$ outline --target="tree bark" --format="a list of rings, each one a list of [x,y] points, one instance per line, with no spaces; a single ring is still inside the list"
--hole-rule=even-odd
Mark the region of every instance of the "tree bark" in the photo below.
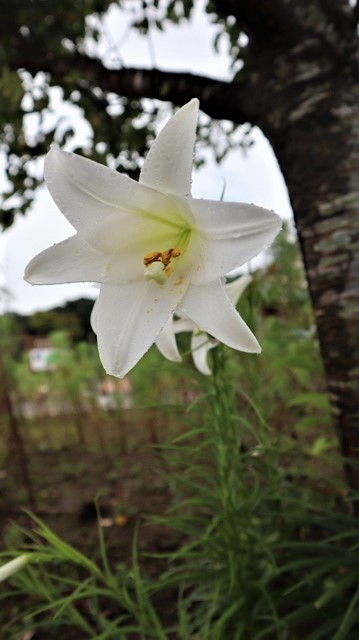
[[[358,460],[359,448],[359,256],[359,115],[358,106],[359,94],[349,80],[334,92],[319,87],[289,111],[287,125],[269,136],[278,160],[285,176],[293,209],[316,319],[319,338],[333,414],[340,435],[344,456]],[[352,485],[359,489],[359,468],[348,467],[348,474]],[[314,111],[308,106],[322,92]]]
[[[259,111],[258,124],[271,143],[285,178],[292,204],[311,294],[334,420],[341,440],[343,453],[348,459],[347,472],[351,486],[359,489],[359,202],[359,98],[358,43],[348,5],[341,1],[309,3],[298,0],[275,2],[268,11],[272,20],[270,33],[260,25],[257,37],[253,5],[264,4],[259,0],[250,3],[245,1],[240,3],[242,20],[248,19],[248,33],[254,33],[251,49],[253,73],[249,82],[258,87]],[[290,37],[281,34],[283,14],[276,23],[275,14],[279,4],[291,9],[291,22]],[[247,16],[242,10],[248,6]]]

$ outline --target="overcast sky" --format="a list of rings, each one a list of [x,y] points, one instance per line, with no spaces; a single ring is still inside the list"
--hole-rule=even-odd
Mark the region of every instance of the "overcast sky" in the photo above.
[[[32,286],[23,281],[24,267],[37,252],[75,233],[71,226],[58,210],[44,186],[39,190],[34,205],[25,217],[19,216],[14,225],[1,235],[0,244],[0,254],[2,261],[1,283],[12,294],[5,309],[27,314],[40,309],[48,309],[67,300],[85,296],[96,297],[96,289],[90,284],[79,284],[48,286]],[[135,30],[128,30],[128,19],[113,9],[105,25],[105,33],[101,48],[107,65],[115,66],[120,58],[125,66],[151,67],[155,65],[164,69],[182,70],[225,79],[230,78],[228,59],[224,54],[214,54],[211,43],[216,28],[208,23],[208,19],[200,10],[200,1],[194,19],[190,25],[181,28],[169,27],[165,33],[153,30],[149,39],[140,37]],[[218,167],[209,153],[209,163],[193,174],[192,193],[194,197],[220,199],[225,184],[224,200],[252,202],[274,210],[284,219],[293,219],[285,185],[272,150],[260,132],[255,131],[256,144],[244,155],[241,149],[230,153],[225,161]],[[67,109],[67,116],[77,122],[78,136],[88,136],[88,130],[81,124],[75,110]]]

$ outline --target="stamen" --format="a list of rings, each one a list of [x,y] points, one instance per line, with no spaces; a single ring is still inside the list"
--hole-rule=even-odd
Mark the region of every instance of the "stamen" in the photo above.
[[[161,259],[161,252],[155,251],[154,251],[145,255],[143,259],[144,265],[146,266],[153,263],[153,262],[162,260]]]
[[[181,252],[181,250],[177,248],[172,248],[162,252],[161,257],[162,263],[164,264],[165,268],[169,265],[172,258],[175,258],[180,256]]]
[[[159,284],[165,284],[166,278],[170,276],[172,272],[170,265],[172,258],[178,258],[181,254],[181,249],[177,248],[171,248],[162,252],[155,251],[150,252],[144,256],[143,260],[145,267],[144,276],[146,280],[153,280]]]

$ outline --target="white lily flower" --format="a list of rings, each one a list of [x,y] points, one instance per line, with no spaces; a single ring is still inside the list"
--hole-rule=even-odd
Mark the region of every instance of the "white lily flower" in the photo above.
[[[190,195],[192,161],[199,101],[193,99],[173,116],[157,137],[147,156],[138,182],[90,160],[52,146],[45,160],[45,181],[55,202],[76,230],[76,234],[42,252],[31,261],[25,270],[25,279],[32,284],[49,284],[86,281],[100,283],[100,293],[96,308],[96,328],[100,358],[107,372],[123,378],[155,341],[165,323],[177,308],[213,336],[236,349],[252,352],[261,351],[258,342],[234,309],[224,291],[221,280],[224,275],[250,259],[271,243],[281,227],[280,218],[273,212],[251,205],[193,199]]]
[[[180,314],[177,320],[173,316],[168,319],[156,341],[156,345],[160,352],[168,359],[175,362],[181,361],[181,357],[178,350],[175,335],[181,332],[192,332],[191,341],[191,351],[194,364],[198,371],[204,375],[211,375],[212,371],[208,364],[208,352],[219,344],[218,340],[212,338],[190,319]],[[241,295],[253,278],[248,274],[246,274],[224,285],[224,290],[233,306],[235,307]],[[178,310],[175,315],[179,315]]]
[[[0,582],[4,581],[22,569],[29,561],[29,557],[26,553],[22,555],[17,557],[1,566],[0,567]]]

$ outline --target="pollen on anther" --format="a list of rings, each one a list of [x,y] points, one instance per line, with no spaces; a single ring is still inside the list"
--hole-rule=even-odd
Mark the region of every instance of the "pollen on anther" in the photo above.
[[[172,258],[177,258],[181,254],[181,250],[176,248],[171,248],[161,253],[161,260],[164,265],[165,269],[170,263]]]
[[[153,252],[150,252],[144,256],[143,261],[144,265],[146,266],[153,263],[153,262],[160,261],[161,261],[161,252],[155,251],[151,251]]]

